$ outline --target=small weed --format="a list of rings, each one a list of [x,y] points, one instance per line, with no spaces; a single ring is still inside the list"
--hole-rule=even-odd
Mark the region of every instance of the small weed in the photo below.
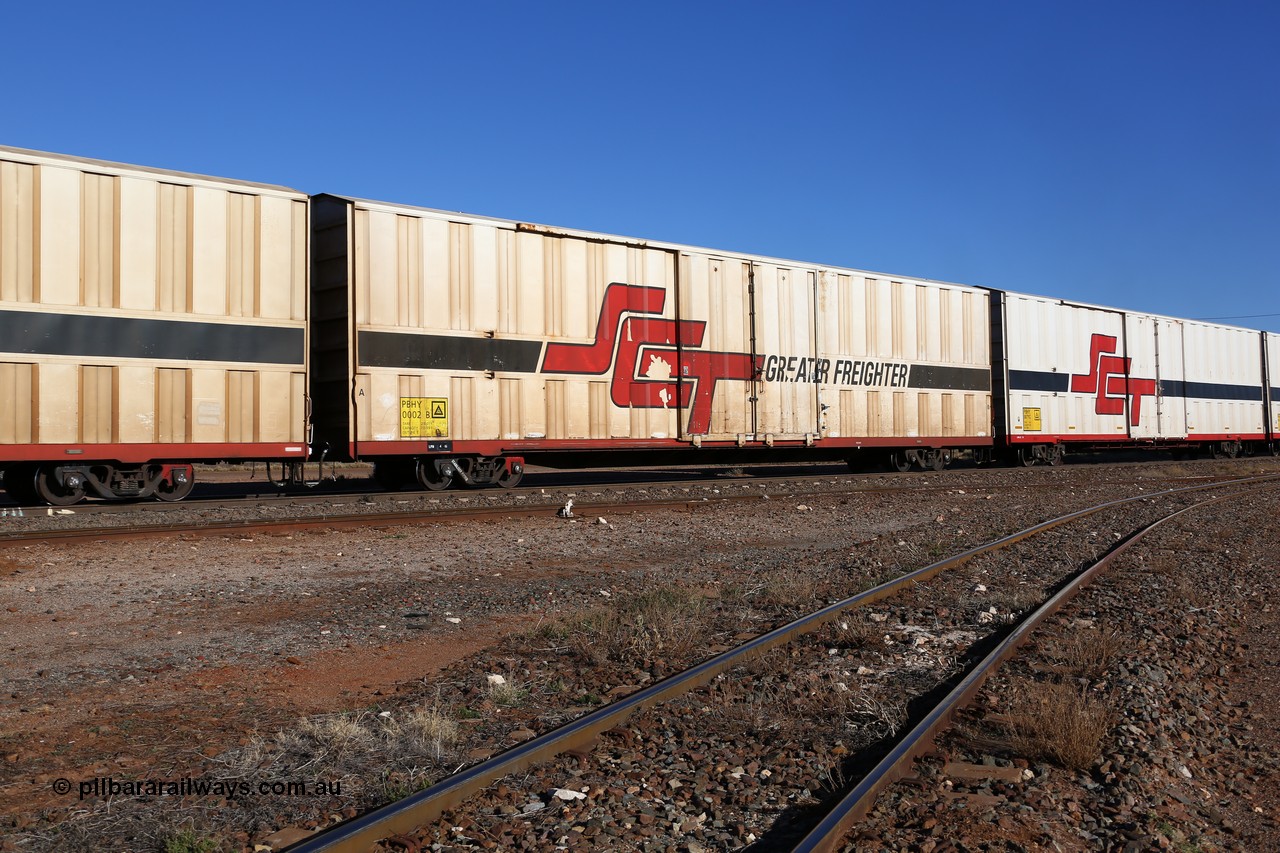
[[[468,707],[463,706],[458,709],[456,713],[459,719],[467,720],[478,719],[482,716],[480,712],[474,710]]]
[[[489,697],[495,704],[505,707],[518,707],[529,697],[529,691],[515,680],[511,679],[498,683],[493,683],[488,686]]]
[[[587,692],[589,693],[584,694],[582,698],[583,703],[590,705],[600,705],[605,703],[605,699],[597,694]]]
[[[191,829],[184,829],[173,834],[164,840],[164,853],[214,853],[220,845],[216,840],[200,835]]]

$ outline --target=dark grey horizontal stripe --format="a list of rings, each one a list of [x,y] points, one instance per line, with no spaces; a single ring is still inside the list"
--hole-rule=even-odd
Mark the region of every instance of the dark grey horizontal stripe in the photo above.
[[[304,329],[267,326],[38,312],[0,310],[0,352],[96,358],[137,358],[171,360],[238,362],[303,365],[305,352]]]
[[[1270,397],[1271,401],[1276,403],[1280,403],[1280,387],[1272,387],[1270,390]]]
[[[471,371],[486,370],[529,373],[536,372],[543,345],[541,341],[465,337],[408,333],[361,331],[358,336],[358,366],[367,367],[428,369]]]
[[[976,391],[989,391],[991,386],[991,377],[989,369],[981,368],[969,368],[912,364],[909,372],[907,386],[913,388]]]
[[[1259,386],[1247,386],[1211,383],[1188,382],[1172,380],[1166,380],[1160,383],[1162,392],[1167,397],[1259,402],[1263,401],[1263,388]]]
[[[1051,372],[1016,370],[1009,370],[1009,386],[1011,391],[1028,391],[1067,392],[1069,385],[1069,374]]]

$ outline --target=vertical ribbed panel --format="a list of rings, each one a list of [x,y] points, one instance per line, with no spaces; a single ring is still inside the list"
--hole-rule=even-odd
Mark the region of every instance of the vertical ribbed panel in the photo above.
[[[35,398],[35,366],[31,364],[0,363],[0,400],[6,401],[6,405],[0,406],[0,443],[9,444],[33,443],[37,440],[33,415],[33,402]]]
[[[37,299],[35,283],[36,223],[36,166],[7,162],[0,162],[0,300],[31,303]]]
[[[80,372],[80,397],[79,404],[80,442],[91,443],[109,443],[113,441],[115,382],[115,369],[108,366],[82,366]]]
[[[256,442],[257,408],[257,374],[252,371],[239,371],[231,370],[226,372],[227,382],[226,401],[226,421],[227,431],[226,442]]]
[[[157,216],[157,274],[158,306],[161,311],[184,313],[189,310],[192,281],[192,254],[190,250],[192,239],[192,193],[189,187],[160,183],[157,187],[158,205]]]
[[[114,307],[118,302],[118,252],[119,230],[118,178],[85,172],[82,176],[81,197],[81,304],[90,307]]]
[[[423,258],[422,235],[422,220],[416,217],[397,216],[395,220],[396,232],[396,290],[398,301],[395,320],[397,325],[403,327],[416,327],[422,324],[422,307],[421,303]]]
[[[178,443],[190,441],[189,419],[190,415],[189,371],[184,369],[159,368],[157,372],[156,390],[157,396],[156,441],[163,443]]]
[[[257,301],[259,268],[258,225],[258,197],[234,192],[227,194],[227,312],[230,316],[243,317],[253,317],[257,315]]]

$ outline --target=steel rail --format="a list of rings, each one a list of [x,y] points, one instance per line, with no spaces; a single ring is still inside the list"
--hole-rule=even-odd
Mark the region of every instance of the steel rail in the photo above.
[[[912,762],[931,747],[937,734],[948,725],[957,710],[970,702],[989,677],[1024,643],[1031,633],[1132,546],[1158,527],[1184,513],[1222,501],[1239,497],[1239,493],[1214,497],[1175,511],[1129,534],[1092,565],[1076,574],[1071,581],[1026,617],[952,689],[825,817],[794,849],[792,853],[828,853],[837,847],[857,823],[868,814],[878,796],[891,784],[905,775]]]
[[[558,510],[561,504],[556,500],[519,505],[503,504],[498,506],[403,510],[328,515],[323,513],[290,518],[213,521],[192,521],[26,531],[0,533],[0,546],[83,542],[113,539],[131,539],[170,535],[210,535],[230,533],[281,532],[319,528],[337,529],[367,526],[377,528],[401,525],[453,522],[503,517],[536,518]],[[750,494],[692,497],[645,501],[614,501],[574,504],[581,516],[628,513],[647,509],[686,508],[760,500],[761,494]],[[920,485],[903,488],[895,486],[857,486],[847,489],[790,492],[790,496],[801,499],[892,493],[926,494],[954,490],[955,485]],[[145,512],[167,512],[216,508],[240,508],[242,502],[217,501],[148,505]],[[354,503],[367,495],[349,492],[330,496],[342,504]],[[122,504],[93,505],[98,514],[113,514],[111,510],[127,511]],[[646,487],[683,487],[685,480],[667,483],[637,483]],[[795,478],[781,477],[776,479],[751,478],[752,483],[784,482]],[[1200,484],[1205,488],[1233,483],[1239,480],[1215,480]],[[1058,484],[1033,483],[1020,486],[1029,489],[1054,488]],[[1203,477],[1175,478],[1174,482],[1207,479]],[[988,486],[970,486],[977,491],[994,489]],[[279,502],[300,496],[281,496]],[[394,496],[395,492],[373,494]],[[261,499],[247,497],[243,502]],[[626,487],[603,486],[615,489]]]
[[[361,815],[288,848],[289,853],[363,853],[373,844],[391,836],[408,833],[432,820],[500,778],[565,753],[588,753],[602,733],[625,722],[632,714],[701,687],[720,674],[837,618],[843,611],[882,600],[981,555],[1001,549],[1067,523],[1112,508],[1153,498],[1228,486],[1253,484],[1279,478],[1278,474],[1167,490],[1119,499],[1057,517],[929,565],[825,607],[621,699],[450,776],[406,798]]]

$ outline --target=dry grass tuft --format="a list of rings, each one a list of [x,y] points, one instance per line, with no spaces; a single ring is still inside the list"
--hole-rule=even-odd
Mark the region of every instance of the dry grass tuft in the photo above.
[[[1016,697],[1007,716],[1011,731],[1010,746],[1021,754],[1033,760],[1050,760],[1068,769],[1084,770],[1093,766],[1101,755],[1101,742],[1115,722],[1115,710],[1108,704],[1071,684],[1037,684],[1034,693],[1026,692]]]
[[[1064,674],[1096,680],[1106,674],[1115,660],[1119,658],[1125,648],[1125,641],[1120,631],[1096,628],[1077,630],[1058,640],[1053,647],[1045,649],[1046,656],[1053,660]]]
[[[710,629],[703,614],[703,595],[695,590],[667,584],[619,599],[614,606],[597,608],[565,624],[567,643],[579,656],[594,664],[610,661],[634,664],[658,657],[684,658],[693,656],[704,647]]]

